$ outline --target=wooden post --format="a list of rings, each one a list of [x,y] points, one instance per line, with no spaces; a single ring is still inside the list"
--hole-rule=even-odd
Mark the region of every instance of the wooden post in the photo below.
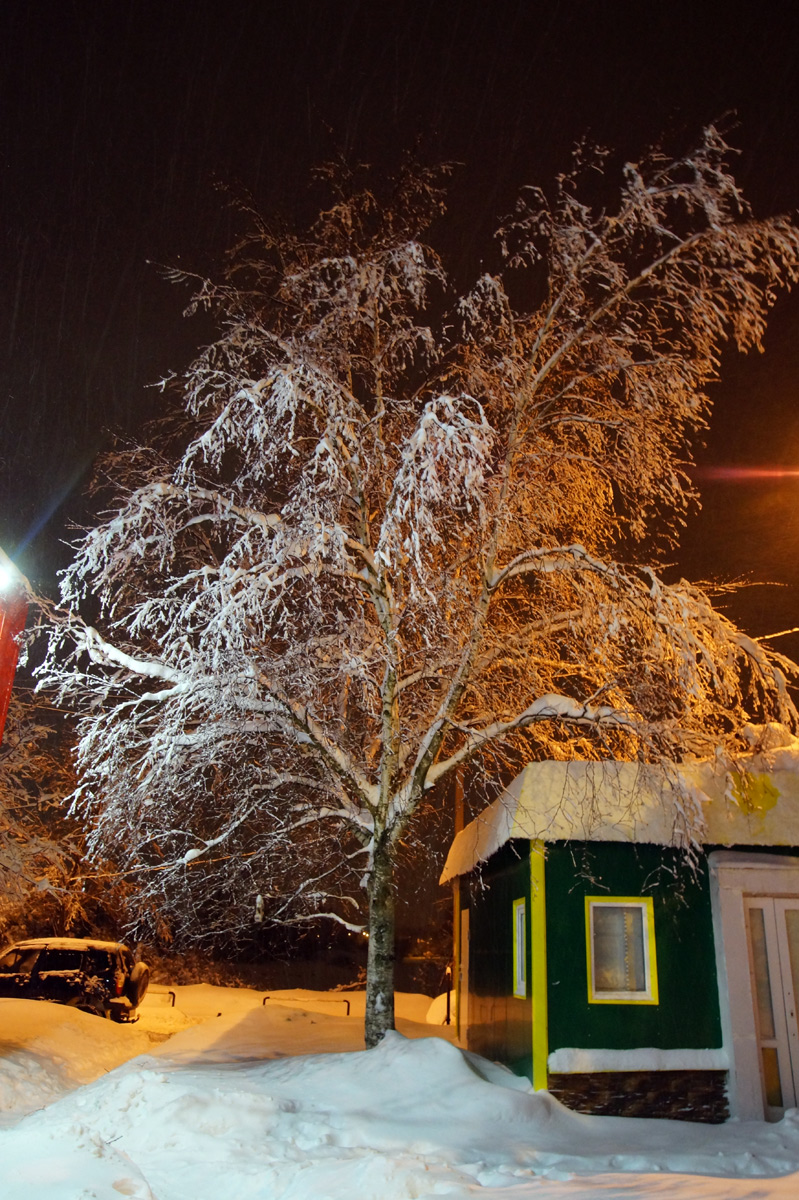
[[[460,876],[455,876],[453,883],[453,970],[456,998],[456,1036],[460,1042],[462,1036],[461,1015],[464,1010],[461,995],[463,984],[461,968],[461,883]],[[460,766],[454,773],[454,788],[455,820],[454,829],[455,837],[464,827],[464,797],[463,770]]]

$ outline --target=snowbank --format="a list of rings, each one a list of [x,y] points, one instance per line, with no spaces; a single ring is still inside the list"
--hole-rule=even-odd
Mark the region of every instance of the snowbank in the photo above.
[[[134,1056],[147,1052],[152,1044],[147,1033],[137,1025],[119,1025],[62,1005],[24,1000],[0,999],[0,1123],[4,1124],[23,1113],[39,1108],[78,1086],[88,1083]]]
[[[269,998],[240,989],[183,988],[172,998],[152,997],[138,1026],[120,1027],[53,1006],[13,1001],[15,1026],[3,1046],[0,1070],[16,1062],[28,1089],[22,1109],[29,1108],[42,1068],[41,1107],[0,1130],[3,1200],[187,1200],[400,1200],[438,1196],[507,1200],[787,1200],[799,1194],[799,1111],[777,1124],[702,1126],[676,1122],[589,1117],[570,1112],[545,1093],[533,1093],[527,1082],[435,1035],[410,1040],[394,1032],[372,1051],[346,1049],[363,1034],[352,996],[350,1018],[318,993]],[[151,1049],[112,1069],[102,1065],[146,1040]],[[167,1015],[185,1028],[167,1039],[157,1027]],[[430,1001],[420,997],[407,1006],[421,1011]],[[325,1053],[297,1053],[324,1045]],[[94,1083],[79,1083],[94,1071]],[[28,1051],[27,1065],[15,1055]]]

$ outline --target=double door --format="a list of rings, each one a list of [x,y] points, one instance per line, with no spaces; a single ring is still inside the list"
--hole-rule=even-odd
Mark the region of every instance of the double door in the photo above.
[[[778,1120],[787,1108],[799,1106],[799,899],[759,896],[745,899],[749,955],[761,1079],[766,1119]]]

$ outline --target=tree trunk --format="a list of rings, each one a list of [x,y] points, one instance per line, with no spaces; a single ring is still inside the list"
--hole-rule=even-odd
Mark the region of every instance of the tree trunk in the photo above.
[[[368,950],[365,1025],[365,1041],[367,1049],[379,1044],[387,1030],[394,1028],[394,991],[395,923],[393,884],[393,864],[389,855],[383,850],[376,853],[368,887],[369,913],[369,943]]]

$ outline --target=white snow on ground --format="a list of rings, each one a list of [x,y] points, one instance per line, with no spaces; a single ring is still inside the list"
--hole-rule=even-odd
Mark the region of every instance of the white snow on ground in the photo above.
[[[134,1055],[148,1053],[152,1044],[141,1023],[125,1028],[67,1007],[50,1004],[0,999],[0,1126],[17,1119],[19,1115],[38,1108],[111,1070]]]
[[[136,1026],[118,1026],[67,1008],[28,1001],[0,1000],[0,1195],[3,1200],[202,1200],[401,1200],[439,1196],[501,1200],[795,1200],[799,1193],[799,1110],[777,1124],[731,1122],[724,1126],[580,1116],[501,1068],[457,1049],[451,1030],[425,1024],[429,997],[398,996],[399,1031],[368,1053],[362,1047],[363,993],[272,992],[264,1005],[262,992],[201,986],[176,988],[176,1007],[163,989],[150,991]]]

